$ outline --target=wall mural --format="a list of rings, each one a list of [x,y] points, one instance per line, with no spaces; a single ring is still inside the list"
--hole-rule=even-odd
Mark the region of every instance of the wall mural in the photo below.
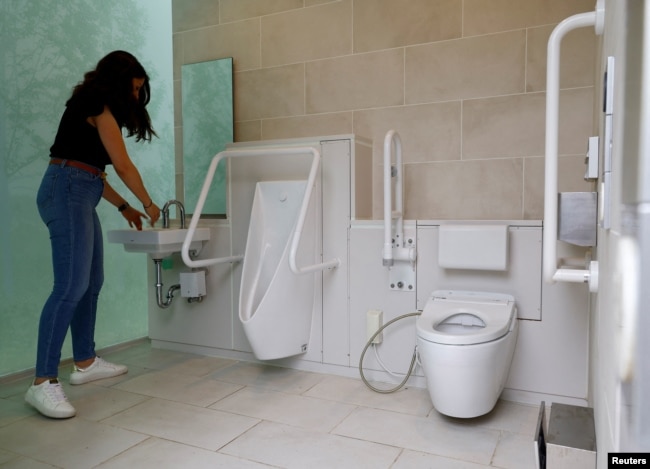
[[[160,205],[173,196],[174,165],[173,150],[173,110],[171,0],[115,0],[111,2],[80,0],[57,2],[42,0],[1,0],[0,8],[0,75],[3,85],[0,91],[0,243],[0,339],[0,376],[33,367],[38,321],[43,304],[52,287],[51,256],[47,230],[40,219],[35,202],[36,192],[45,168],[60,116],[75,84],[107,53],[116,49],[128,50],[138,57],[151,77],[152,97],[149,109],[158,138],[150,144],[141,144],[127,139],[127,147],[153,196]],[[105,284],[100,300],[96,339],[99,348],[147,335],[146,259],[125,252],[121,246],[105,244]],[[104,230],[128,226],[114,208],[102,201],[98,209]],[[113,172],[108,172],[111,183],[135,205],[136,201]],[[68,343],[63,352],[64,357],[71,356]]]
[[[189,214],[195,208],[209,164],[214,156],[225,149],[226,144],[233,142],[233,91],[232,84],[233,58],[226,58],[206,62],[182,65],[182,98],[184,202]],[[216,215],[226,215],[226,160],[222,160],[217,168],[209,194],[201,214]]]

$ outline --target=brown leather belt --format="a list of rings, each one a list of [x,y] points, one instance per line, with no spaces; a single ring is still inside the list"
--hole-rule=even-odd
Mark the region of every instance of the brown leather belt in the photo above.
[[[49,164],[55,164],[57,165],[74,167],[88,172],[92,174],[100,177],[105,180],[106,173],[90,165],[74,160],[63,159],[57,158],[51,158]]]

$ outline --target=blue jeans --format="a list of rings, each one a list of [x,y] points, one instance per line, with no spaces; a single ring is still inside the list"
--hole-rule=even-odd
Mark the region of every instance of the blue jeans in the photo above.
[[[57,377],[62,347],[69,327],[71,333],[74,361],[81,361],[95,357],[94,331],[95,327],[98,296],[103,283],[103,243],[101,227],[95,208],[101,199],[104,187],[103,179],[83,170],[67,166],[49,165],[42,180],[37,196],[37,204],[40,216],[48,228],[51,242],[54,283],[53,289],[43,308],[39,324],[36,369],[36,377]]]

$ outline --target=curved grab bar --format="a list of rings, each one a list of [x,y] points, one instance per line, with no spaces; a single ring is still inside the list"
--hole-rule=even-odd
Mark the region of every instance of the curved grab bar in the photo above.
[[[296,274],[301,274],[338,267],[340,260],[336,258],[324,263],[298,268],[295,258],[299,244],[309,202],[320,164],[320,152],[312,147],[277,147],[275,148],[238,150],[229,150],[223,151],[214,156],[209,167],[181,250],[181,255],[184,262],[188,267],[203,267],[217,264],[241,261],[244,257],[240,255],[209,259],[192,260],[189,255],[189,248],[191,243],[217,167],[220,161],[225,158],[277,155],[312,154],[313,159],[297,223],[293,235],[289,260],[291,270]]]
[[[597,263],[592,262],[588,270],[569,269],[563,266],[558,268],[557,251],[558,171],[558,128],[560,76],[560,42],[567,33],[578,28],[595,25],[597,34],[601,34],[603,10],[597,6],[596,12],[578,14],[567,18],[557,25],[549,38],[547,50],[546,126],[545,145],[545,179],[544,202],[543,256],[542,263],[544,280],[548,283],[554,283],[554,281],[588,283],[596,282],[597,290]]]
[[[384,143],[384,231],[383,266],[392,266],[394,262],[393,254],[392,227],[392,220],[397,218],[396,229],[396,237],[401,244],[403,240],[403,215],[402,186],[402,152],[401,139],[395,130],[389,130],[385,136]],[[396,158],[395,167],[396,168],[395,199],[396,210],[394,212],[392,205],[391,187],[392,167],[391,163],[393,145],[395,148],[395,154]]]
[[[290,248],[289,259],[290,270],[296,275],[324,270],[330,268],[337,268],[340,264],[340,260],[336,258],[326,262],[303,267],[298,267],[296,263],[296,256],[305,221],[307,211],[316,176],[320,166],[320,152],[312,147],[303,147],[302,151],[294,152],[299,153],[309,151],[313,154],[312,164],[307,182],[306,188],[292,240]],[[284,151],[281,153],[285,154],[288,152]]]
[[[403,222],[403,203],[402,184],[403,176],[401,139],[395,130],[388,130],[384,140],[384,242],[382,260],[383,265],[390,269],[394,264],[394,260],[414,263],[416,259],[416,252],[413,246],[405,246]],[[395,176],[395,211],[392,205],[391,182],[391,176]],[[393,146],[395,150],[395,173],[393,174],[391,162]],[[395,227],[395,243],[392,238],[392,220],[396,220]]]

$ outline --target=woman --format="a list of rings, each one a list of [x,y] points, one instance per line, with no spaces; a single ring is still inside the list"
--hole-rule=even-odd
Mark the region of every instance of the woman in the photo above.
[[[126,129],[128,136],[136,135],[136,140],[150,141],[154,133],[146,107],[150,99],[149,79],[143,67],[132,54],[115,50],[100,60],[95,69],[85,74],[84,80],[75,87],[61,119],[54,143],[50,150],[50,161],[38,191],[37,202],[40,216],[49,229],[54,273],[54,287],[42,310],[39,327],[35,379],[24,399],[44,415],[53,418],[70,418],[77,412],[68,401],[57,378],[62,346],[69,327],[71,332],[74,366],[70,378],[70,384],[81,384],[126,373],[127,366],[112,364],[95,355],[94,332],[98,297],[103,281],[103,244],[101,228],[95,208],[102,197],[117,208],[131,226],[141,230],[143,217],[153,226],[161,212],[147,192],[140,175],[127,153],[121,129]],[[113,165],[116,173],[143,206],[144,213],[132,207],[106,182],[104,170],[109,163]]]

